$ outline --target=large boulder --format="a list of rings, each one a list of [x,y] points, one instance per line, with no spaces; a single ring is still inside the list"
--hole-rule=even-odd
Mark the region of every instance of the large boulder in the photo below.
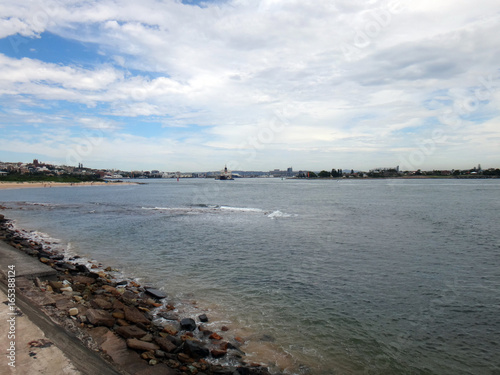
[[[145,291],[149,294],[158,299],[163,299],[167,297],[167,295],[163,292],[157,289],[151,288],[145,288]]]

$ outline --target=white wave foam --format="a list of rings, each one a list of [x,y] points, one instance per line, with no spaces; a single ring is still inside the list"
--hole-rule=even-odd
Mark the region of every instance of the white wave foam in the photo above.
[[[296,214],[292,214],[284,213],[278,210],[275,211],[267,215],[267,217],[272,219],[281,218],[295,217],[297,216]]]
[[[235,211],[248,212],[263,212],[263,210],[258,208],[252,208],[238,207],[224,206],[220,206],[220,209],[223,210]]]
[[[142,209],[147,210],[171,210],[174,208],[164,207],[142,207]]]

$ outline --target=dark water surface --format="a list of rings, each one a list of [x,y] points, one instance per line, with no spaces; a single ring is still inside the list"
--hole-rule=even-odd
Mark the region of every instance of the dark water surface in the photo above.
[[[0,202],[13,209],[3,212],[21,227],[47,233],[68,243],[71,251],[116,267],[127,274],[160,287],[178,301],[197,300],[182,313],[197,314],[197,309],[209,309],[207,314],[250,340],[246,350],[257,360],[262,358],[286,368],[289,374],[500,374],[500,180],[377,180],[307,181],[268,179],[240,179],[233,181],[187,180],[147,180],[148,185],[0,190]]]

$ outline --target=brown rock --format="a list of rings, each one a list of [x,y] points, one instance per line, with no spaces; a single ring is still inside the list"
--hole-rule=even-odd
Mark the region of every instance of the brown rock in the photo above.
[[[162,350],[169,353],[173,352],[177,347],[169,340],[166,338],[160,337],[156,337],[155,340],[156,343],[160,346],[161,350]]]
[[[108,310],[113,308],[111,307],[113,307],[111,303],[102,297],[96,297],[90,302],[91,306],[97,309],[103,309]]]
[[[57,291],[64,286],[62,282],[58,281],[49,281],[49,285],[50,285],[52,289]]]
[[[116,329],[115,332],[125,338],[135,338],[139,339],[145,336],[146,336],[147,332],[134,325],[129,325],[131,326],[121,326]]]
[[[87,318],[90,323],[97,326],[101,326],[113,327],[115,320],[110,313],[102,310],[98,310],[90,308],[86,313]]]
[[[148,352],[144,352],[141,354],[141,358],[150,361],[148,360],[156,359],[153,352],[149,351]]]
[[[95,281],[95,279],[89,277],[78,275],[79,276],[74,276],[73,279],[72,278],[74,284],[82,284],[89,285],[94,283]]]
[[[121,311],[116,311],[112,313],[112,316],[117,319],[125,319],[125,316],[123,312]]]
[[[161,348],[157,345],[153,343],[146,342],[133,338],[131,338],[126,341],[128,347],[137,350],[142,351],[157,350]]]
[[[226,326],[222,326],[221,329],[221,331],[225,331],[223,332],[229,331],[229,328]]]
[[[121,296],[121,294],[116,288],[109,285],[103,285],[103,287],[102,288],[107,292],[115,296],[116,297]]]
[[[210,351],[212,352],[211,353],[214,358],[219,358],[225,356],[227,353],[227,351],[223,350],[214,349]]]
[[[195,360],[191,358],[186,354],[182,353],[179,353],[178,356],[178,360],[183,363],[191,363],[195,362]]]
[[[116,298],[113,302],[113,309],[119,310],[123,310],[125,306],[122,302],[117,299]]]
[[[215,340],[221,340],[224,338],[216,333],[212,333],[209,337],[210,339]]]
[[[239,337],[236,337],[234,338],[237,342],[242,343],[246,342],[245,341],[243,338]]]
[[[124,308],[125,319],[130,322],[138,324],[139,323],[146,325],[150,325],[151,324],[150,320],[147,319],[144,314],[134,307],[130,307],[126,306]]]
[[[165,325],[163,329],[163,332],[165,332],[173,336],[174,336],[179,332],[171,325]]]
[[[128,326],[130,325],[126,320],[122,319],[117,319],[117,324],[121,326]]]

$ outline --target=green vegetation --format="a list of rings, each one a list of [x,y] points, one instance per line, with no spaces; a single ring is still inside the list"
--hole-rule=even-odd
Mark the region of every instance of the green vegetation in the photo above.
[[[41,173],[19,174],[21,173],[11,173],[0,176],[0,182],[52,182],[73,183],[86,182],[99,181],[103,181],[100,177],[96,175],[77,175],[73,174],[53,175],[49,175]]]
[[[325,170],[321,170],[323,171],[319,172],[318,176],[321,178],[327,178],[331,177],[331,173]]]

